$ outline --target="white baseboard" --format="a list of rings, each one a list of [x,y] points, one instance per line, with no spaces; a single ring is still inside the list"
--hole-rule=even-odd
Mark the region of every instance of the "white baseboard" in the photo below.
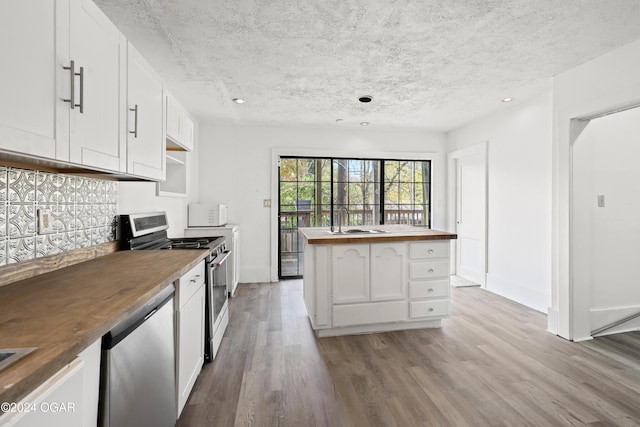
[[[553,334],[558,335],[559,325],[559,313],[557,309],[553,307],[548,307],[547,312],[547,318],[548,322],[547,331]]]
[[[240,283],[265,283],[263,282],[271,283],[271,270],[268,266],[264,268],[249,268],[241,269],[239,273]]]
[[[529,288],[514,280],[504,279],[491,274],[487,274],[487,284],[486,289],[492,292],[517,302],[538,311],[546,314],[550,301],[549,293],[550,289],[550,285],[548,290],[536,289]]]

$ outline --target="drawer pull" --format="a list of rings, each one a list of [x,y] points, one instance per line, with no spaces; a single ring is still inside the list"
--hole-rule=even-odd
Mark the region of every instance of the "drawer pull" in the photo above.
[[[195,277],[190,280],[190,282],[193,282],[194,283],[198,281],[198,279],[202,276],[200,275],[196,275]]]
[[[433,288],[429,288],[428,291],[430,293],[432,293],[434,291]]]
[[[433,312],[434,310],[431,306],[428,310],[428,312]]]
[[[429,273],[433,273],[434,271],[433,267],[432,269],[431,267],[428,271]]]
[[[433,249],[429,249],[428,252],[430,254],[434,253],[434,250]]]

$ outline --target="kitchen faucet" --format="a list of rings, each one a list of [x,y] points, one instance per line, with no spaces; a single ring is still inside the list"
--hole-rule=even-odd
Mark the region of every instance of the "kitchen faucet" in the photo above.
[[[343,207],[338,208],[337,212],[338,214],[338,233],[342,233],[342,228],[341,230],[343,218],[343,213],[346,217],[348,223],[348,215],[349,213],[346,207],[342,206]]]

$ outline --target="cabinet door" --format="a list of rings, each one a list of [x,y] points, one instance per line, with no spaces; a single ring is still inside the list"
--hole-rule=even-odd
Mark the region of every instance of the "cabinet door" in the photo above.
[[[381,243],[377,244],[371,244],[371,300],[383,300],[406,299],[406,294],[407,247],[406,243]]]
[[[0,424],[18,427],[39,427],[43,426],[58,427],[78,427],[83,426],[83,378],[84,362],[77,358],[61,370],[21,401],[19,405],[25,405],[32,410],[13,413],[9,412],[0,418]]]
[[[333,298],[333,303],[339,303],[360,302],[369,300],[369,244],[354,245],[350,244],[342,244],[332,246],[332,276]]]
[[[185,109],[183,109],[181,117],[181,137],[180,142],[183,147],[188,151],[192,151],[194,143],[194,123],[187,114]]]
[[[0,105],[0,149],[13,151],[51,158],[56,157],[55,118],[56,91],[55,82],[56,72],[65,72],[56,68],[55,52],[55,14],[56,2],[46,0],[0,1],[0,51],[2,55],[2,65],[0,69],[0,91],[2,98]]]
[[[128,110],[127,115],[128,121],[127,132],[127,172],[134,175],[163,181],[165,171],[163,131],[163,83],[159,76],[143,58],[130,42],[128,45],[127,78]]]
[[[204,360],[204,352],[205,288],[203,285],[192,297],[190,300],[183,305],[179,312],[178,321],[178,332],[179,330],[177,362],[178,372],[177,376],[178,380],[178,394],[177,399],[178,417],[187,401],[194,384],[201,370]]]
[[[179,142],[181,138],[181,130],[180,126],[181,116],[181,107],[176,100],[170,93],[166,92],[166,136],[175,142]]]
[[[126,167],[125,150],[126,146],[125,127],[126,108],[125,85],[120,81],[126,77],[126,41],[119,31],[91,0],[71,1],[70,16],[70,59],[75,61],[76,72],[80,72],[81,66],[83,75],[75,78],[76,94],[75,103],[82,104],[82,111],[79,106],[71,111],[69,158],[71,162],[112,171],[124,171]]]

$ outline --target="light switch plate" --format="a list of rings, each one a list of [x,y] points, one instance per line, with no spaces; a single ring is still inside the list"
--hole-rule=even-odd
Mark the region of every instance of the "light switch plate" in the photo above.
[[[598,195],[597,198],[597,206],[600,207],[604,207],[605,205],[605,196],[603,195]]]
[[[50,210],[44,209],[38,209],[38,234],[40,235],[45,234],[49,234],[54,232],[53,225],[53,221]]]

